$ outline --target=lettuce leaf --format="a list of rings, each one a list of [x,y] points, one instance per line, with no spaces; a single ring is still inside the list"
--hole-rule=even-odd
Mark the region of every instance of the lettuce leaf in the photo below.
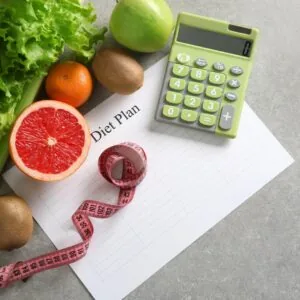
[[[104,36],[107,30],[106,27],[100,28],[94,25],[97,17],[92,3],[82,4],[76,0],[0,0],[0,139],[8,132],[16,117],[16,109],[22,98],[25,88],[35,79],[45,76],[51,65],[57,61],[63,52],[67,49],[71,50],[76,60],[85,63],[91,60],[95,53],[95,49],[98,44],[104,40]]]

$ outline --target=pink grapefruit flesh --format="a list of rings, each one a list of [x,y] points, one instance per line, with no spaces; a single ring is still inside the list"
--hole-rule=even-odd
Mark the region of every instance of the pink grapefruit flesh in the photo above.
[[[43,181],[56,181],[61,180],[71,175],[82,165],[86,158],[90,147],[90,138],[89,129],[83,116],[73,107],[65,103],[51,100],[43,100],[35,103],[26,108],[16,121],[13,127],[10,137],[10,150],[11,156],[18,168],[27,175],[35,179]]]

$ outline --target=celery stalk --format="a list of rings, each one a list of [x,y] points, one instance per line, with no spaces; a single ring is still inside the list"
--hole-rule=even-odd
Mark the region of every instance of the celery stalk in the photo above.
[[[16,109],[16,117],[18,117],[24,109],[30,105],[35,99],[39,91],[42,84],[44,78],[36,78],[29,84],[27,86],[24,91],[22,99],[19,103]],[[3,137],[0,141],[0,172],[1,174],[6,163],[9,156],[9,133]]]

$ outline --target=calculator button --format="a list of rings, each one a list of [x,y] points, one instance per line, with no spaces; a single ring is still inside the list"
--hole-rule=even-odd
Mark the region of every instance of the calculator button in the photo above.
[[[201,115],[200,113],[200,118],[199,120],[200,124],[204,125],[205,126],[211,127],[211,126],[215,125],[216,121],[216,116],[214,115],[203,113]]]
[[[189,62],[191,58],[190,55],[189,55],[185,53],[179,53],[177,56],[178,63],[179,62],[183,64],[185,64]]]
[[[203,110],[207,112],[214,113],[218,111],[220,106],[219,102],[212,100],[204,100],[203,105]]]
[[[225,69],[225,65],[221,62],[216,62],[215,64],[214,62],[213,68],[218,71],[224,71]]]
[[[185,106],[191,108],[195,108],[193,109],[200,107],[201,103],[201,99],[197,97],[191,96],[187,96],[189,95],[185,96],[184,104]]]
[[[207,86],[206,92],[206,96],[212,98],[216,99],[221,97],[223,90],[221,88],[212,86]]]
[[[188,86],[188,92],[192,94],[198,95],[204,92],[204,86],[203,84],[194,82],[190,82]]]
[[[169,83],[170,88],[174,90],[181,91],[185,89],[186,85],[186,81],[181,79],[173,78],[170,79],[170,85]]]
[[[228,81],[228,86],[232,88],[238,88],[240,87],[240,83],[239,80],[235,79],[232,79]]]
[[[206,79],[207,75],[207,71],[205,70],[204,70],[193,68],[191,72],[191,78],[195,80],[202,81]]]
[[[217,73],[213,72],[211,72],[209,77],[209,81],[211,84],[222,85],[225,81],[226,78],[224,74]]]
[[[207,61],[206,60],[202,58],[198,58],[195,62],[195,64],[199,67],[203,67],[207,66]]]
[[[241,75],[243,74],[243,70],[242,68],[238,66],[235,66],[231,68],[230,71],[232,75]]]
[[[186,77],[188,75],[189,71],[189,67],[177,64],[174,64],[173,69],[173,73],[175,76],[182,77]]]
[[[169,91],[168,91],[166,95],[166,101],[171,104],[179,104],[181,103],[183,99],[183,95],[182,94]]]
[[[178,117],[180,112],[179,108],[177,107],[168,105],[164,105],[163,108],[163,112],[162,112],[165,117],[173,119]]]
[[[230,101],[236,101],[237,99],[237,95],[236,94],[232,92],[229,92],[225,94],[225,98]]]
[[[191,110],[183,109],[181,113],[181,119],[187,122],[195,122],[197,120],[198,114],[197,112]]]
[[[223,106],[220,119],[219,125],[221,129],[226,130],[230,130],[232,127],[233,120],[234,114],[234,107],[230,105],[227,105]]]

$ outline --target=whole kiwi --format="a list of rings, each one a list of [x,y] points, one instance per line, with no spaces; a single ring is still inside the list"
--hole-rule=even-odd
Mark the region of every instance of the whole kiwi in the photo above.
[[[123,95],[128,95],[133,93],[142,87],[144,82],[144,71],[141,65],[124,50],[120,48],[100,48],[93,59],[92,66],[93,71],[96,78],[105,88],[111,92]]]
[[[0,250],[7,250],[9,251],[15,249],[20,248],[26,244],[32,236],[33,228],[33,222],[32,213],[29,207],[25,201],[21,198],[13,195],[7,196],[0,196]]]

